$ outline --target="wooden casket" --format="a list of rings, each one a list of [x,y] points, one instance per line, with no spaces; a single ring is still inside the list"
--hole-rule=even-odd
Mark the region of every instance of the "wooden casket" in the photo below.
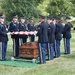
[[[19,47],[19,57],[26,58],[33,58],[31,59],[36,58],[38,57],[38,43],[36,42],[27,42],[25,43],[20,46]]]

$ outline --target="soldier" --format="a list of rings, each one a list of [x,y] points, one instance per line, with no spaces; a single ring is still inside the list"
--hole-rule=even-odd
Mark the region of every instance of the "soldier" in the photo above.
[[[56,24],[55,35],[56,45],[57,57],[60,57],[60,42],[62,38],[63,26],[60,21],[60,17],[56,17]]]
[[[25,17],[21,17],[21,22],[19,24],[19,29],[20,33],[22,30],[23,32],[28,31],[27,25],[26,25],[25,21]],[[27,42],[27,35],[22,35],[22,33],[19,37],[21,40],[22,38],[22,43],[20,44]]]
[[[30,19],[30,23],[28,23],[28,30],[31,31],[35,31],[34,21],[32,17]],[[32,42],[34,42],[35,38],[35,36],[33,35],[29,35],[31,43]]]
[[[18,57],[19,53],[19,35],[14,35],[16,34],[12,35],[11,36],[12,40],[13,38],[13,55],[15,58]],[[9,31],[12,32],[18,32],[19,30],[19,29],[18,16],[16,15],[17,16],[13,16],[13,19],[11,23],[10,22]]]
[[[70,22],[71,17],[70,19],[70,17],[66,17],[66,23],[64,27],[63,39],[64,37],[65,39],[65,44],[64,42],[65,46],[65,54],[70,54],[70,42],[71,34],[71,30],[72,24]]]
[[[48,26],[45,22],[44,19],[46,18],[42,15],[39,16],[39,21],[40,23],[37,28],[38,34],[37,32],[39,46],[38,52],[39,51],[40,62],[38,63],[42,64],[46,63],[46,51],[48,40]]]
[[[6,29],[6,25],[5,27],[4,21],[5,17],[2,15],[0,15],[0,42],[2,43],[1,54],[2,52],[1,56],[1,60],[4,61],[6,60],[6,54],[7,44],[8,38],[7,33],[8,31]]]
[[[49,49],[48,53],[49,57],[49,60],[53,60],[54,58],[54,46],[55,34],[55,25],[53,24],[52,17],[48,16],[47,18],[48,28],[48,33],[49,45]]]

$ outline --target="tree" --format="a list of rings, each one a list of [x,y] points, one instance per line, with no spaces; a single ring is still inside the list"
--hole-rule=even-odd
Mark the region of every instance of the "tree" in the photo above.
[[[8,20],[12,20],[11,19],[12,16],[17,14],[18,15],[20,16],[18,17],[25,16],[28,18],[31,16],[37,17],[39,13],[39,11],[40,10],[36,9],[36,5],[37,6],[39,2],[44,1],[42,0],[3,0],[3,4],[2,7],[4,10]]]
[[[63,16],[72,15],[73,10],[72,9],[72,3],[68,0],[50,0],[47,8],[46,7],[46,11],[50,14],[48,15],[55,16]]]
[[[44,1],[40,3],[37,7],[37,8],[42,12],[40,13],[46,16],[48,14],[46,10],[46,9],[48,5],[50,0],[44,0]]]
[[[70,3],[72,3],[72,15],[75,16],[75,0],[70,0]]]

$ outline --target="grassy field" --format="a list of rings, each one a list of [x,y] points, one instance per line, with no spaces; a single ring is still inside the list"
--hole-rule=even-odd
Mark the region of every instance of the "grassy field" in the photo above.
[[[0,65],[0,75],[75,75],[75,31],[72,32],[71,47],[71,54],[69,55],[61,55],[61,57],[59,58],[57,58],[52,61],[47,61],[47,63],[42,65],[39,65],[35,67],[31,68],[20,67],[16,67],[6,66]],[[7,58],[12,56],[12,45],[11,41],[13,40],[10,39],[8,44],[7,57]],[[64,52],[63,45],[63,39],[61,42],[61,52]]]

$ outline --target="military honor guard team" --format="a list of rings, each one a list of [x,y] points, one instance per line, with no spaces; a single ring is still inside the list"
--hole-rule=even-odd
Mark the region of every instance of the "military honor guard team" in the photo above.
[[[0,47],[1,61],[5,61],[6,59],[6,51],[7,47],[8,37],[7,33],[10,32],[18,32],[25,31],[23,32],[28,31],[37,31],[36,37],[37,35],[38,39],[38,46],[39,62],[40,60],[39,64],[43,64],[46,63],[46,55],[48,52],[48,58],[49,60],[53,60],[56,56],[56,58],[59,57],[60,57],[60,45],[62,37],[63,37],[64,41],[64,54],[70,54],[70,46],[71,30],[72,24],[70,23],[71,19],[70,17],[66,17],[66,24],[64,25],[62,25],[60,17],[58,16],[54,18],[53,18],[50,16],[44,17],[46,16],[40,15],[39,16],[39,25],[34,25],[34,19],[32,17],[29,19],[29,23],[27,25],[25,21],[27,20],[26,19],[23,15],[23,17],[21,17],[21,21],[19,23],[18,20],[18,16],[13,16],[13,18],[9,26],[8,27],[4,24],[5,18],[3,15],[0,15]],[[19,43],[20,45],[22,44],[26,42],[27,42],[27,38],[29,37],[30,38],[30,42],[34,42],[35,40],[35,35],[11,35],[11,36],[13,43],[13,55],[16,59],[19,55]],[[47,18],[47,20],[45,23],[45,18]],[[19,42],[20,40],[20,44]]]

